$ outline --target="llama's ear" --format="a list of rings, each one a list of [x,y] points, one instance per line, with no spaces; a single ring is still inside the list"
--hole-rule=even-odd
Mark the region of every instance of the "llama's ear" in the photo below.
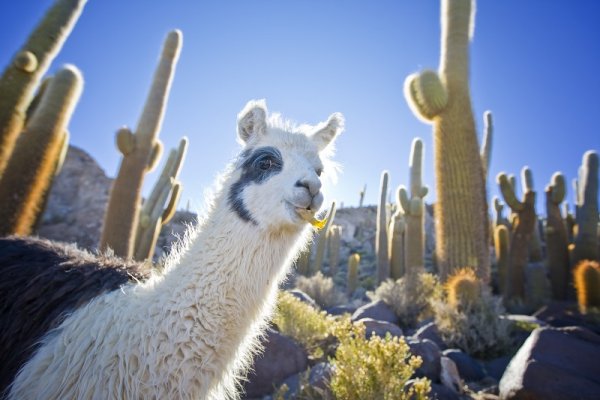
[[[336,137],[343,131],[344,127],[344,116],[340,113],[334,113],[329,117],[327,121],[317,126],[314,133],[311,135],[312,139],[317,145],[320,151],[321,150],[325,149],[329,144],[333,142]]]
[[[246,105],[242,111],[238,115],[238,125],[237,130],[238,138],[242,144],[248,143],[253,137],[257,137],[266,133],[266,120],[267,110],[265,100],[251,100]]]

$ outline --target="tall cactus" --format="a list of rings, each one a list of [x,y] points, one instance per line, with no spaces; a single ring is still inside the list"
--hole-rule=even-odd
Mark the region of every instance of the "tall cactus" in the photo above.
[[[396,193],[396,201],[398,205],[395,212],[392,216],[389,228],[388,239],[388,245],[390,257],[390,274],[392,279],[395,280],[400,279],[405,273],[405,243],[406,223],[400,202],[400,186]]]
[[[52,78],[39,103],[18,140],[11,157],[0,180],[0,236],[11,234],[26,235],[30,234],[43,207],[46,194],[61,163],[68,141],[67,126],[82,91],[83,80],[79,71],[73,66],[65,66]]]
[[[27,110],[37,86],[74,26],[87,0],[57,0],[31,34],[24,45],[15,55],[12,62],[4,71],[0,79],[0,177],[2,176],[19,135],[23,131]]]
[[[400,187],[398,194],[401,205],[405,215],[406,222],[405,245],[405,266],[407,274],[416,274],[423,271],[424,267],[424,244],[425,240],[424,231],[424,203],[423,199],[429,189],[422,184],[423,144],[420,138],[414,138],[412,145],[409,168],[410,170],[410,198],[405,187]]]
[[[469,91],[469,35],[472,30],[472,14],[474,10],[474,0],[442,0],[441,20],[442,24],[442,41],[439,73],[427,71],[411,75],[405,80],[405,95],[415,114],[434,125],[434,145],[437,200],[436,207],[436,258],[442,278],[446,279],[455,269],[467,266],[475,267],[478,275],[487,280],[490,265],[488,220],[483,162],[480,155]]]
[[[178,148],[171,151],[162,172],[151,193],[147,200],[143,204],[137,228],[134,258],[138,260],[152,259],[153,252],[162,226],[168,223],[175,213],[181,190],[181,184],[177,179],[187,149],[188,141],[185,137],[180,140]]]
[[[529,243],[529,262],[541,262],[543,259],[542,246],[541,235],[539,227],[539,223],[538,218],[536,213],[534,213],[535,218],[534,223],[534,227],[533,234]],[[527,166],[522,169],[522,182],[523,192],[525,193],[530,191],[534,193],[534,184],[532,170]]]
[[[126,258],[132,258],[134,249],[136,228],[138,224],[142,185],[145,174],[154,167],[160,155],[161,146],[157,138],[161,126],[175,68],[179,56],[182,39],[181,31],[176,30],[169,33],[164,44],[158,68],[155,73],[153,83],[136,130],[135,134],[126,128],[120,129],[117,135],[117,144],[123,155],[118,174],[112,186],[108,207],[106,212],[100,245],[100,250],[112,249],[116,255]]]
[[[562,218],[560,206],[565,197],[566,189],[565,178],[561,173],[557,172],[552,177],[551,183],[545,188],[547,217],[546,226],[546,243],[547,255],[546,259],[552,292],[552,297],[557,300],[566,300],[568,291],[569,283],[571,280],[570,273],[567,228]]]
[[[347,283],[346,292],[348,296],[352,295],[356,289],[358,285],[358,276],[360,260],[360,254],[355,253],[350,255],[348,260]]]
[[[516,216],[511,237],[508,276],[506,282],[505,300],[509,303],[514,302],[524,301],[525,297],[524,276],[525,270],[529,257],[529,243],[532,237],[535,224],[535,198],[536,196],[534,191],[525,191],[522,202],[518,200],[515,194],[514,187],[510,182],[508,177],[504,173],[500,173],[497,178],[498,183],[505,201]]]
[[[510,240],[509,231],[506,225],[501,224],[496,226],[494,234],[494,241],[496,258],[497,276],[498,290],[503,295],[506,291],[507,281],[509,266],[509,258],[510,250],[509,246]]]
[[[576,197],[577,200],[575,218],[576,218],[577,232],[574,242],[573,257],[573,266],[583,259],[594,260],[600,260],[598,246],[598,238],[597,233],[599,220],[598,197],[598,187],[599,177],[598,173],[599,165],[599,159],[598,154],[594,151],[589,151],[584,154],[579,174]]]
[[[328,234],[328,247],[329,269],[329,275],[334,278],[337,273],[339,262],[339,258],[341,247],[342,226],[332,226]]]
[[[377,209],[377,214],[376,237],[375,248],[377,264],[377,282],[380,283],[384,281],[390,277],[390,271],[389,256],[387,232],[388,228],[387,224],[386,209],[386,200],[388,189],[388,181],[389,175],[387,171],[383,171],[381,178],[380,191],[380,198]]]
[[[322,268],[324,261],[327,244],[328,233],[335,217],[336,209],[336,203],[337,202],[333,201],[327,215],[325,226],[320,231],[317,238],[316,250],[315,254],[314,263],[310,268],[310,275],[313,275],[318,272],[322,270]]]

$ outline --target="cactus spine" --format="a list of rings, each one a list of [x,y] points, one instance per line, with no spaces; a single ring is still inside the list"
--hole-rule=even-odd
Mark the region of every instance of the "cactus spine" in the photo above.
[[[108,207],[106,212],[100,245],[100,250],[113,249],[116,255],[126,258],[132,258],[134,249],[136,228],[138,224],[142,185],[144,176],[155,165],[159,158],[161,146],[157,138],[162,122],[170,88],[180,50],[182,38],[181,32],[176,30],[169,33],[164,44],[159,64],[154,76],[154,80],[135,134],[123,127],[117,134],[117,143],[123,155],[118,174],[112,186]]]
[[[358,275],[360,260],[360,254],[355,253],[350,255],[348,261],[347,284],[346,292],[348,296],[352,295],[356,289],[358,285]]]
[[[422,185],[423,144],[420,138],[414,138],[412,145],[409,168],[410,170],[410,198],[405,187],[400,187],[398,192],[400,203],[405,215],[406,221],[405,244],[405,266],[407,274],[416,274],[423,272],[424,266],[424,203],[423,198],[428,193],[428,188]]]
[[[583,259],[594,260],[599,260],[598,247],[598,232],[597,234],[599,220],[598,197],[598,186],[599,178],[598,174],[599,162],[598,154],[594,151],[589,151],[584,154],[580,169],[576,195],[577,200],[575,217],[576,219],[577,233],[574,239],[573,260],[573,266]]]
[[[574,270],[574,281],[577,294],[577,299],[580,311],[584,314],[588,312],[591,307],[600,308],[600,265],[597,261],[581,260]]]
[[[329,269],[329,275],[334,278],[337,273],[339,262],[339,257],[341,245],[342,226],[332,226],[328,234],[328,247]]]
[[[74,66],[65,66],[52,78],[27,126],[17,142],[0,182],[0,236],[12,234],[27,235],[31,233],[44,204],[46,194],[61,163],[68,141],[67,126],[82,91],[83,80],[79,71]]]
[[[388,189],[388,179],[389,175],[387,171],[383,171],[381,178],[380,191],[380,199],[378,204],[377,213],[376,239],[375,248],[377,263],[377,282],[380,283],[384,281],[390,277],[390,270],[388,244],[387,231],[386,200]]]
[[[0,177],[2,176],[17,140],[24,127],[27,110],[37,86],[74,26],[87,0],[57,0],[31,34],[24,45],[16,54],[12,62],[4,71],[0,79]]]
[[[396,201],[398,205],[396,211],[392,216],[389,229],[388,246],[390,254],[390,274],[392,279],[395,280],[400,279],[406,273],[405,264],[405,241],[406,223],[400,202],[400,187],[396,194]]]
[[[455,269],[472,265],[483,280],[489,278],[489,233],[483,163],[480,154],[471,104],[468,81],[469,69],[468,61],[469,33],[471,29],[471,15],[473,11],[473,0],[442,0],[442,41],[439,73],[428,71],[411,75],[405,80],[405,96],[415,114],[434,124],[435,169],[437,198],[436,209],[436,257],[442,279],[446,279]]]
[[[169,156],[160,176],[147,200],[143,204],[137,228],[134,258],[138,260],[152,259],[157,240],[160,233],[161,227],[168,223],[175,213],[181,190],[181,184],[177,179],[182,164],[187,150],[188,140],[184,137],[180,142],[178,148],[171,150]]]
[[[500,173],[497,178],[504,200],[516,215],[511,236],[508,276],[506,282],[505,300],[509,303],[514,302],[524,301],[525,297],[524,275],[529,256],[529,243],[533,235],[533,231],[535,227],[535,192],[530,190],[525,191],[522,202],[518,200],[515,194],[514,187],[510,182],[508,177],[504,173]]]
[[[551,182],[545,189],[547,214],[546,229],[547,266],[552,290],[552,297],[557,300],[567,300],[568,284],[571,279],[569,271],[569,263],[568,240],[567,228],[563,220],[561,213],[560,206],[565,197],[566,190],[565,177],[559,171],[553,175]]]
[[[445,285],[447,293],[447,299],[449,304],[454,307],[460,309],[464,309],[469,308],[480,301],[482,289],[480,281],[473,270],[470,268],[464,268],[456,271],[449,277]]]

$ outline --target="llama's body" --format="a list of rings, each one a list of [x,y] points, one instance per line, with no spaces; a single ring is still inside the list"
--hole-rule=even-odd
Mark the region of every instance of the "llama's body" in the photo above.
[[[224,399],[237,396],[236,384],[257,348],[257,341],[273,308],[278,285],[287,273],[292,260],[306,241],[310,227],[298,216],[298,209],[309,209],[314,213],[323,202],[318,175],[322,167],[319,154],[341,129],[341,118],[335,114],[325,125],[312,129],[312,136],[296,132],[281,124],[267,123],[265,106],[261,103],[250,103],[240,115],[238,133],[245,146],[240,156],[224,175],[206,216],[189,232],[180,249],[170,256],[163,274],[153,276],[144,283],[123,285],[120,289],[97,297],[71,315],[53,332],[45,336],[32,358],[24,365],[12,384],[8,398],[13,399],[54,398],[170,398]]]

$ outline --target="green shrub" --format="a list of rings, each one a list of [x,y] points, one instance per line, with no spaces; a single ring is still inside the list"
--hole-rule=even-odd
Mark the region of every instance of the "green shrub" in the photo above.
[[[399,318],[402,326],[415,326],[418,321],[433,316],[433,311],[430,304],[432,299],[441,299],[443,290],[436,276],[429,273],[422,273],[417,276],[417,279],[406,276],[395,281],[388,280],[384,282],[373,292],[368,292],[367,295],[373,300],[381,300],[391,307]],[[410,281],[414,279],[414,283]]]
[[[324,276],[320,271],[310,277],[298,276],[296,282],[296,287],[311,297],[320,307],[325,308],[341,304],[347,300],[344,294],[337,290],[335,286],[332,278]]]
[[[456,307],[445,301],[437,300],[432,302],[433,309],[435,314],[435,321],[441,336],[449,347],[456,347],[475,357],[488,359],[505,353],[510,349],[512,342],[510,335],[512,324],[510,320],[499,318],[505,311],[500,300],[492,296],[488,288],[483,288],[481,301],[462,307]]]
[[[389,334],[384,338],[374,335],[369,338],[364,337],[366,330],[364,324],[353,324],[346,318],[336,324],[334,334],[340,341],[332,363],[334,370],[330,384],[335,399],[340,400],[371,399],[392,400],[413,399],[426,399],[430,388],[430,382],[426,379],[417,380],[409,387],[405,385],[422,362],[421,357],[411,356],[408,346],[403,338],[393,337]]]

